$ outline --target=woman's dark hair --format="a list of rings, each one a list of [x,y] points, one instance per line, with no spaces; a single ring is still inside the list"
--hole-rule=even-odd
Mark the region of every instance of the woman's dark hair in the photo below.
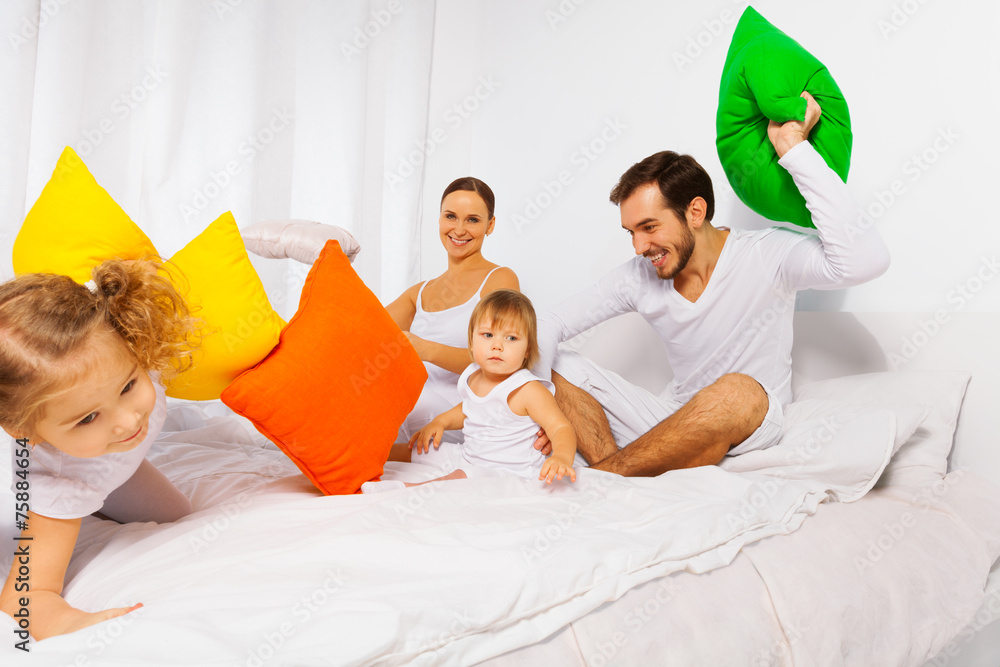
[[[479,195],[483,200],[486,205],[488,214],[487,221],[494,217],[495,199],[494,193],[488,185],[481,180],[474,177],[463,177],[455,180],[450,184],[445,189],[441,199],[442,205],[445,198],[454,191],[470,191]]]
[[[618,206],[629,197],[641,186],[651,183],[657,184],[666,206],[674,212],[682,221],[686,219],[687,207],[694,198],[700,197],[706,201],[706,212],[705,219],[710,221],[714,214],[714,196],[711,178],[701,165],[690,155],[680,155],[671,151],[663,151],[648,157],[629,168],[621,177],[618,183],[610,192],[610,200]]]

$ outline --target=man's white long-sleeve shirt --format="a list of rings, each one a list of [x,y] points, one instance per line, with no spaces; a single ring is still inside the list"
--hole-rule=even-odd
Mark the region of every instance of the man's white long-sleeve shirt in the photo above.
[[[808,142],[802,142],[788,151],[778,162],[791,174],[811,213],[818,235],[780,228],[755,231],[731,230],[705,290],[695,302],[688,301],[674,289],[673,280],[660,280],[648,258],[638,256],[615,269],[593,288],[566,301],[539,319],[539,337],[542,359],[538,372],[547,372],[558,344],[609,318],[629,312],[639,312],[659,334],[675,376],[669,391],[679,403],[685,403],[699,390],[728,373],[745,373],[773,391],[785,404],[791,400],[791,368],[792,322],[796,291],[804,289],[838,289],[860,284],[880,275],[887,269],[890,256],[880,236],[873,230],[842,181]]]

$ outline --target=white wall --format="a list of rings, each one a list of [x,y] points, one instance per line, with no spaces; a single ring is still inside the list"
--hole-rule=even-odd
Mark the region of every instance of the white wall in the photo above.
[[[693,154],[713,176],[717,201],[716,224],[754,228],[770,224],[739,203],[725,179],[714,146],[720,73],[743,3],[635,0],[625,3],[572,0],[477,2],[438,0],[429,123],[446,129],[445,138],[428,157],[423,199],[422,278],[437,276],[446,266],[435,230],[441,189],[454,178],[469,173],[490,182],[497,196],[497,228],[485,248],[486,257],[516,269],[525,292],[543,309],[584,288],[633,253],[608,193],[624,169],[655,151],[670,149]],[[820,2],[762,0],[753,7],[824,62],[847,97],[852,116],[854,145],[849,187],[875,220],[892,253],[892,266],[882,278],[846,291],[800,293],[798,310],[858,312],[859,336],[871,338],[871,350],[841,349],[828,368],[810,367],[800,377],[888,368],[959,368],[975,372],[959,428],[955,465],[978,467],[1000,483],[1000,454],[983,439],[993,432],[995,396],[1000,395],[1000,354],[994,341],[1000,326],[1000,234],[991,199],[1000,173],[993,156],[1000,147],[1000,125],[993,121],[1000,106],[1000,91],[994,84],[1000,61],[995,31],[1000,22],[1000,3],[966,0],[948,3],[907,0]],[[661,390],[669,378],[661,345],[638,317],[611,322],[586,342],[585,353],[652,390]],[[797,336],[821,337],[823,325],[798,317]],[[560,171],[569,183],[553,196]],[[470,109],[459,116],[454,104]]]
[[[665,148],[693,154],[712,175],[717,192],[717,224],[752,228],[769,224],[747,210],[729,189],[714,148],[719,79],[729,42],[745,3],[638,0],[622,3],[579,0],[514,0],[499,2],[438,0],[429,127],[441,126],[447,139],[428,157],[423,199],[423,278],[438,275],[445,264],[434,230],[441,190],[453,178],[470,173],[488,181],[498,196],[498,226],[485,251],[488,258],[515,268],[525,290],[542,308],[587,285],[633,253],[607,194],[623,170],[647,155]],[[799,309],[897,312],[1000,311],[1000,279],[981,282],[977,273],[992,279],[1000,269],[988,262],[1000,248],[995,216],[987,206],[999,174],[992,156],[1000,145],[1000,127],[993,121],[1000,97],[994,82],[1000,59],[994,36],[1000,5],[984,1],[932,2],[909,0],[818,2],[763,0],[753,7],[828,65],[850,104],[855,140],[849,184],[860,203],[870,209],[894,256],[889,273],[873,283],[844,292],[802,294]],[[555,198],[547,193],[560,172],[570,181]],[[463,102],[472,110],[462,119],[452,107]],[[882,206],[895,181],[898,194],[888,206]],[[961,296],[957,288],[978,289],[970,300]],[[532,201],[544,207],[536,218],[530,221]],[[925,153],[928,164],[922,170],[913,159]]]
[[[488,2],[438,1],[430,118],[442,120],[456,102],[473,109],[429,158],[423,200],[423,278],[442,272],[445,260],[435,233],[440,190],[453,178],[469,173],[488,181],[497,193],[497,228],[485,249],[486,257],[516,269],[524,290],[542,309],[589,285],[633,254],[608,193],[625,168],[654,152],[665,149],[693,154],[712,175],[717,198],[716,224],[755,228],[771,224],[743,207],[727,183],[714,147],[719,78],[732,34],[746,4],[723,1],[692,3],[633,0],[627,3],[571,0]],[[1000,104],[1000,90],[992,83],[1000,66],[1000,50],[993,35],[1000,18],[1000,4],[970,0],[947,3],[906,0],[817,2],[762,0],[753,7],[827,64],[850,104],[855,143],[848,186],[873,218],[892,252],[892,266],[882,278],[851,290],[800,293],[798,310],[869,312],[857,322],[872,340],[874,353],[844,348],[832,362],[839,373],[886,368],[958,368],[974,371],[953,464],[980,468],[1000,483],[1000,456],[984,440],[995,420],[991,404],[1000,391],[1000,354],[995,343],[1000,309],[1000,236],[991,198],[1000,172],[993,156],[1000,147],[1000,125],[992,121]],[[659,391],[668,381],[661,345],[639,318],[623,318],[586,341],[585,352],[650,389]],[[483,78],[496,90],[476,100],[476,87]],[[805,330],[799,316],[796,335],[820,335],[822,327]],[[560,171],[569,183],[552,197]],[[806,375],[830,371],[814,367]]]

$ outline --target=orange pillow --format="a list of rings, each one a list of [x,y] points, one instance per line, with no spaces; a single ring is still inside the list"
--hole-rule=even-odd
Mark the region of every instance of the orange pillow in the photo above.
[[[250,419],[258,429],[288,455],[319,490],[328,495],[356,493],[364,482],[379,478],[400,426],[415,404],[427,377],[423,362],[373,293],[363,284],[336,240],[327,243],[307,276],[297,312],[280,334],[279,343],[263,361],[238,376],[222,393],[221,400],[236,412]]]

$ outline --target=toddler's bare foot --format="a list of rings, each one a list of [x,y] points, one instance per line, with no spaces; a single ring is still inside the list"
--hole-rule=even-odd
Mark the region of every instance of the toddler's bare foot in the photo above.
[[[368,494],[375,493],[392,491],[408,487],[418,486],[432,482],[467,478],[467,474],[462,469],[458,469],[441,477],[418,483],[405,483],[398,480],[391,480],[363,483],[361,489],[362,493]]]
[[[467,478],[467,474],[461,469],[457,469],[441,477],[418,483],[405,483],[405,486],[409,487],[416,486],[432,482]]]

